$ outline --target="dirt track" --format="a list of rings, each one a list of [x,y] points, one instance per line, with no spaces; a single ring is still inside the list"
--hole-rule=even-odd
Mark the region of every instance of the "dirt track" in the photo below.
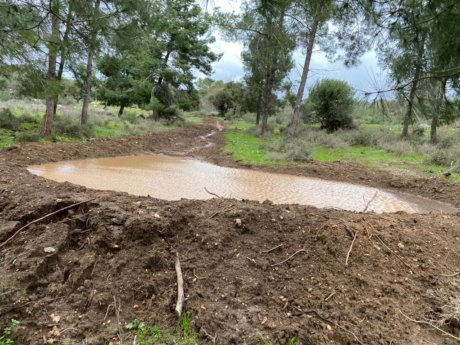
[[[112,305],[115,297],[122,305],[121,320],[123,324],[138,319],[174,328],[175,323],[174,306],[176,294],[174,260],[176,251],[180,252],[187,296],[186,308],[192,312],[193,326],[203,337],[200,341],[212,343],[208,334],[225,343],[257,343],[259,337],[283,344],[296,335],[301,344],[457,344],[455,340],[428,326],[410,321],[402,313],[414,319],[438,319],[449,311],[447,305],[460,295],[460,276],[445,276],[460,271],[460,215],[361,214],[301,206],[278,206],[245,201],[225,200],[167,202],[119,193],[95,191],[69,184],[60,184],[30,175],[25,169],[26,165],[61,160],[153,152],[176,154],[190,152],[195,156],[226,165],[238,165],[220,152],[223,138],[220,132],[211,138],[217,145],[199,150],[207,141],[199,138],[213,130],[209,125],[138,138],[47,145],[27,144],[0,153],[0,244],[27,222],[79,201],[92,200],[29,227],[0,249],[0,306],[4,309],[0,315],[0,326],[13,316],[22,322],[15,335],[18,344],[41,344],[54,338],[56,344],[103,344],[117,335],[117,320]],[[265,169],[330,178],[407,191],[460,205],[460,186],[440,179],[411,180],[355,165],[338,163],[334,164],[313,164],[307,168],[290,167]],[[455,337],[460,337],[460,322],[451,317],[442,329]],[[346,267],[345,262],[352,240],[351,235],[358,233]],[[60,316],[59,322],[52,321],[51,314]],[[55,248],[55,252],[45,253],[47,247]],[[269,253],[263,252],[282,245]]]

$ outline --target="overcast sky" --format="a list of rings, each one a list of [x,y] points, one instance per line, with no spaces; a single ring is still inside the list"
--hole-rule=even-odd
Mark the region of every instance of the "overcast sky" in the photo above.
[[[373,91],[386,87],[387,75],[379,66],[375,52],[371,51],[362,56],[361,62],[358,66],[351,68],[346,68],[342,62],[330,63],[322,52],[315,48],[311,63],[311,72],[308,79],[307,87],[312,86],[318,79],[327,78],[331,78],[344,80],[348,82],[358,91]],[[213,73],[212,78],[217,80],[232,81],[239,81],[244,75],[243,65],[241,59],[241,53],[243,49],[243,45],[238,42],[228,42],[221,39],[218,33],[215,33],[216,41],[212,46],[213,51],[217,53],[223,53],[222,58],[217,62],[213,64]],[[294,53],[295,66],[289,75],[289,79],[294,85],[298,85],[300,78],[303,64],[305,57],[304,52],[299,50]],[[240,0],[214,0],[214,5],[223,11],[232,12],[238,12]]]

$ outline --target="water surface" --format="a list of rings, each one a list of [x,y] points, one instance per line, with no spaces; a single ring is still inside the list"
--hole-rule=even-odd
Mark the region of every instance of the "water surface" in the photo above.
[[[445,212],[456,212],[455,208],[447,204],[416,196],[396,193],[365,186],[291,175],[270,173],[252,170],[222,167],[198,160],[162,155],[143,155],[108,158],[67,161],[28,167],[31,173],[59,182],[69,182],[95,189],[125,192],[136,195],[147,195],[164,200],[195,199],[203,200],[213,198],[205,189],[222,197],[261,201],[270,200],[277,204],[299,204],[310,205],[322,208],[335,208],[353,211],[374,211],[378,213],[404,211],[410,213]]]

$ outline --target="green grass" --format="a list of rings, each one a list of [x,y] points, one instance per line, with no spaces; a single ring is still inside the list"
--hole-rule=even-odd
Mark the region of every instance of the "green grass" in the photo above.
[[[7,130],[3,129],[0,129],[0,149],[3,149],[11,147],[14,143],[14,139],[12,131]]]
[[[198,334],[192,330],[190,324],[191,316],[191,312],[184,312],[181,316],[176,327],[176,332],[172,333],[165,330],[157,326],[147,326],[143,321],[135,320],[126,326],[127,330],[135,332],[138,345],[161,345],[165,344],[184,345],[193,345],[198,344]]]
[[[2,329],[0,329],[0,345],[15,345],[16,343],[11,337],[14,329],[21,323],[18,320],[12,319],[9,325]]]
[[[433,165],[425,163],[425,158],[423,154],[413,153],[400,155],[381,148],[359,146],[355,146],[344,148],[330,148],[319,145],[314,145],[312,157],[314,161],[333,162],[337,161],[359,163],[365,165],[378,168],[385,168],[391,170],[395,169],[423,173],[433,174],[437,176],[442,176],[442,172],[446,170],[446,167]],[[280,134],[269,136],[265,138],[254,135],[248,131],[235,128],[246,128],[246,122],[237,122],[232,125],[233,130],[225,133],[226,143],[224,151],[231,154],[234,159],[246,164],[257,165],[286,165],[295,163],[284,161],[275,161],[270,159],[266,147],[275,142],[282,140],[284,139]],[[460,181],[460,174],[455,173],[451,175],[450,179],[454,181]]]
[[[232,131],[225,134],[225,136],[227,143],[224,148],[224,152],[231,153],[235,159],[247,164],[256,165],[280,165],[287,164],[287,162],[281,162],[268,159],[267,152],[264,147],[267,143],[276,141],[282,138],[279,136],[273,136],[269,138],[261,138],[249,133]]]

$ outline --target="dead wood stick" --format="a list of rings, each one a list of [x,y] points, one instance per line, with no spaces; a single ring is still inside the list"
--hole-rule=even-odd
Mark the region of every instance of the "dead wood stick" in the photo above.
[[[15,232],[12,236],[2,243],[0,244],[0,248],[4,246],[17,236],[19,233],[27,228],[31,225],[50,217],[56,214],[69,209],[94,200],[95,199],[90,199],[67,206],[60,209],[51,213],[47,214],[44,216],[28,223]]]
[[[261,250],[261,254],[267,254],[283,246],[283,244],[280,244],[268,250],[262,251]]]
[[[271,265],[273,266],[277,266],[282,264],[288,261],[294,257],[296,255],[302,252],[307,252],[307,250],[303,249],[301,249],[297,251],[286,259],[278,263]]]
[[[221,199],[222,197],[214,193],[209,191],[206,187],[204,187],[205,191],[209,194],[218,198]]]
[[[348,266],[348,263],[349,257],[353,248],[354,243],[356,239],[358,232],[357,230],[356,232],[353,239],[347,254],[346,258],[345,265]]]
[[[365,209],[364,207],[363,212],[366,212],[368,209],[370,205],[374,200],[377,196],[378,195],[378,191],[376,191],[374,195],[372,197],[367,203],[365,206]]]
[[[385,244],[385,242],[374,232],[373,234],[387,249],[388,250],[397,257],[400,262],[407,267],[407,268],[412,269],[409,265],[405,263],[405,262],[401,257]]]
[[[405,314],[400,310],[398,310],[400,314],[404,316],[407,319],[415,323],[428,325],[429,326],[439,331],[445,335],[454,339],[458,341],[460,341],[460,338],[455,336],[452,334],[443,330],[435,325],[427,321],[423,320],[416,320],[411,318]]]
[[[333,291],[330,295],[326,297],[324,301],[326,302],[333,297],[336,293],[336,291]]]
[[[177,295],[177,301],[176,305],[175,310],[179,318],[180,318],[182,311],[184,300],[183,278],[182,273],[178,251],[176,254],[175,268],[177,277],[178,292]]]

